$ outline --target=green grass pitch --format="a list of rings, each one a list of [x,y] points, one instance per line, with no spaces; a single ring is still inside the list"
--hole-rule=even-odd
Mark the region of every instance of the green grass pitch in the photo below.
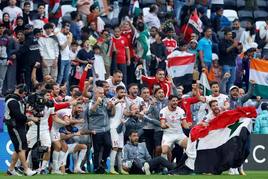
[[[224,173],[225,174],[219,175],[189,175],[191,176],[177,175],[172,176],[164,175],[153,175],[149,176],[141,175],[102,175],[88,174],[84,174],[54,175],[38,175],[31,177],[30,178],[41,179],[77,179],[127,179],[268,179],[268,171],[248,171],[246,176],[230,176]],[[3,174],[0,174],[0,178],[2,179],[3,178],[7,179],[9,177]],[[21,177],[15,177],[13,176],[9,178],[18,178],[22,179],[25,178],[29,178],[25,176]]]

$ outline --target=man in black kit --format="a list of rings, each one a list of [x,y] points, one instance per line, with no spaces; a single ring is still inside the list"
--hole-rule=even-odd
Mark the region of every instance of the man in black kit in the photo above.
[[[31,170],[28,166],[26,160],[25,151],[27,150],[26,129],[26,124],[29,125],[29,126],[38,121],[38,118],[31,116],[26,116],[25,113],[25,104],[23,103],[23,99],[26,95],[27,91],[27,86],[23,84],[19,84],[16,88],[14,93],[7,96],[5,100],[5,122],[7,126],[9,136],[14,146],[15,151],[13,152],[11,163],[8,169],[7,174],[10,175],[21,176],[20,174],[16,172],[15,167],[17,161],[20,160],[23,168],[24,168],[24,172],[26,176],[31,176],[36,174],[36,172]]]

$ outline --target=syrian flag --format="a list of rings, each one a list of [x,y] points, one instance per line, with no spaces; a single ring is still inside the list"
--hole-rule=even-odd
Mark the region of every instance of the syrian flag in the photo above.
[[[193,73],[195,61],[195,55],[188,53],[184,53],[187,55],[183,56],[180,56],[180,52],[176,50],[175,49],[167,58],[167,69],[169,76],[171,76],[175,85],[188,85],[192,84],[193,77]]]
[[[194,30],[195,31],[199,33],[202,33],[203,29],[202,28],[202,22],[199,17],[197,13],[197,12],[196,8],[195,10],[191,15],[190,19],[189,19],[188,23]]]
[[[201,73],[201,77],[200,78],[199,83],[203,88],[203,94],[204,96],[208,96],[212,94],[211,89],[209,84],[208,79],[205,73]]]
[[[250,62],[250,75],[249,79],[255,80],[256,82],[256,84],[254,90],[254,95],[263,97],[264,98],[268,98],[268,61],[261,60],[257,59],[252,59]]]
[[[234,110],[226,111],[215,118],[210,122],[208,126],[204,126],[198,125],[191,130],[186,151],[187,158],[184,165],[196,173],[205,173],[220,174],[230,168],[236,168],[242,165],[249,154],[249,139],[252,128],[252,118],[255,118],[257,115],[255,107],[241,107]]]

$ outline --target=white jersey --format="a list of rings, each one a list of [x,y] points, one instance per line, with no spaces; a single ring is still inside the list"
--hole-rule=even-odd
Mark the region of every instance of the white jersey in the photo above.
[[[44,132],[49,131],[49,129],[48,122],[49,116],[55,114],[55,108],[53,107],[49,108],[45,106],[44,111],[44,116],[40,118],[40,132]],[[36,124],[32,124],[34,125],[30,126],[28,132],[31,133],[36,133],[37,131],[37,126]]]
[[[229,99],[227,95],[222,94],[218,95],[220,96],[214,97],[212,95],[204,97],[206,98],[207,105],[211,100],[217,100],[218,102],[219,107],[222,108],[224,107],[225,101],[226,103]]]
[[[185,114],[184,110],[179,107],[177,107],[175,111],[169,111],[168,106],[164,108],[160,111],[160,120],[165,120],[168,124],[170,127],[166,129],[164,129],[164,134],[166,133],[179,134],[183,134],[183,131],[181,125],[183,119],[185,119]]]
[[[72,115],[72,109],[68,108],[66,108],[64,109],[58,110],[56,113],[59,118],[62,119],[66,116],[70,117],[71,119]],[[59,129],[60,128],[64,126],[63,124],[60,124],[54,121],[53,122],[52,129],[58,131]]]
[[[123,115],[124,115],[123,113],[126,107],[126,103],[125,102],[123,103],[117,103],[115,106],[115,114],[114,116],[110,118],[110,128],[112,129],[116,129],[119,125],[121,123],[121,119],[123,119]],[[117,100],[117,98],[113,98],[110,100],[115,101]]]
[[[145,105],[144,102],[144,100],[140,97],[138,96],[135,98],[134,99],[127,96],[125,99],[126,99],[126,106],[129,111],[129,109],[130,105],[135,104],[139,107],[143,105]]]
[[[119,86],[123,86],[126,90],[125,84],[121,81],[119,84],[115,85],[112,83],[112,78],[110,78],[106,80],[109,85],[109,90],[115,94],[116,92],[116,88]]]

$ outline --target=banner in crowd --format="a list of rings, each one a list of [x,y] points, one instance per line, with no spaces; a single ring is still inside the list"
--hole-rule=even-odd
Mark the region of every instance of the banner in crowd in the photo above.
[[[199,84],[202,86],[203,90],[203,94],[204,96],[208,96],[212,94],[209,82],[206,74],[205,73],[201,73],[201,78],[200,76]]]
[[[252,59],[250,62],[250,75],[249,79],[255,80],[256,81],[256,85],[254,91],[254,95],[263,97],[264,98],[268,98],[268,61],[256,59]]]
[[[195,59],[195,55],[192,55],[190,54],[186,56],[180,56],[180,52],[176,51],[174,51],[168,56],[167,65],[168,69],[167,69],[169,76],[171,76],[175,85],[187,85],[192,83],[193,74]]]

